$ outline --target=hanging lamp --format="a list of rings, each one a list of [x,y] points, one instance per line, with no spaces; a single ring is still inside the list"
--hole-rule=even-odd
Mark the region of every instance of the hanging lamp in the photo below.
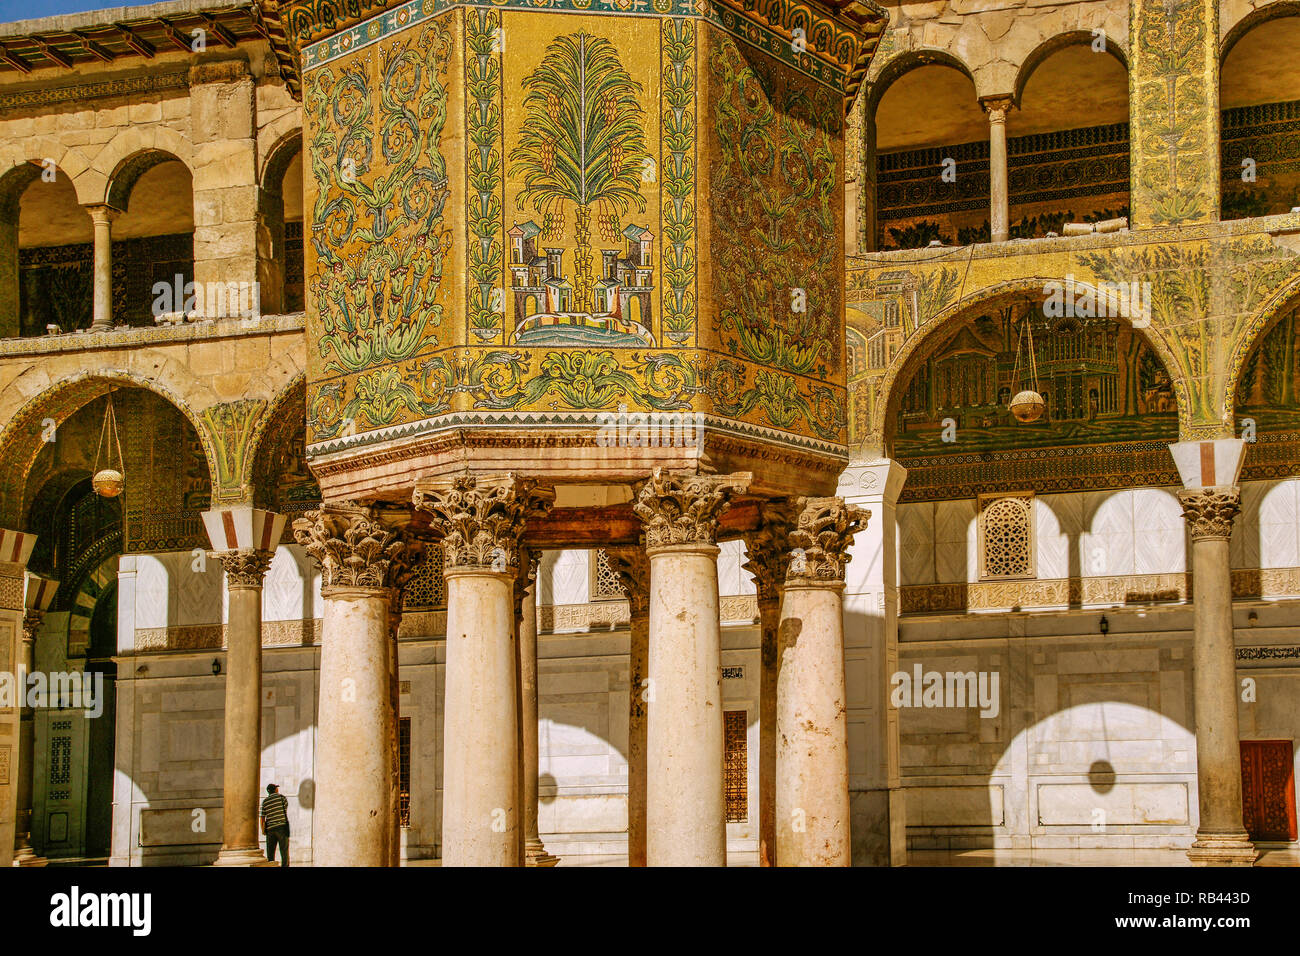
[[[1031,423],[1041,418],[1046,409],[1046,403],[1039,391],[1039,387],[1030,319],[1027,313],[1018,340],[1015,368],[1013,372],[1013,382],[1018,382],[1018,373],[1020,358],[1020,345],[1027,331],[1029,362],[1033,388],[1019,391],[1012,399],[1009,407],[1015,418],[1022,423]]]
[[[117,428],[113,400],[113,392],[110,388],[107,398],[106,410],[96,454],[95,465],[96,470],[92,480],[92,487],[96,493],[106,498],[114,498],[122,493],[124,486],[124,476],[122,472],[124,465]],[[107,441],[108,445],[105,467],[100,468],[100,455]],[[116,449],[116,467],[113,467],[113,450]]]

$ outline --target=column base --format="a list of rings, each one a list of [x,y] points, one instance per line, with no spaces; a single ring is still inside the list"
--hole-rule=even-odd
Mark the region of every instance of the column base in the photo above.
[[[559,858],[549,853],[540,840],[527,843],[525,847],[525,859],[524,866],[529,867],[553,867],[558,864]]]
[[[269,861],[260,849],[254,847],[250,848],[222,849],[212,867],[243,867],[266,866],[279,866],[279,861]]]
[[[1187,851],[1188,858],[1194,866],[1252,866],[1259,854],[1244,832],[1239,834],[1228,834],[1223,836],[1198,838]]]

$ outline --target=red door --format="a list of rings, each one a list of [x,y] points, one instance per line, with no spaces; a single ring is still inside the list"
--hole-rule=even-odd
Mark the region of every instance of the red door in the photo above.
[[[1269,842],[1294,842],[1297,838],[1297,824],[1294,779],[1293,742],[1289,740],[1240,741],[1242,771],[1244,824],[1251,840]]]

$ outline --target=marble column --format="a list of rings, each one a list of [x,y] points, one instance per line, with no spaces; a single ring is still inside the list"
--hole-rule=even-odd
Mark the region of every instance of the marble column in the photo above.
[[[650,565],[643,546],[607,551],[609,559],[627,595],[629,606],[629,657],[628,770],[628,865],[633,868],[647,866],[646,851],[647,738],[649,654],[649,609]]]
[[[93,223],[93,302],[91,331],[110,331],[113,327],[112,304],[112,246],[111,224],[119,211],[108,205],[92,205],[86,207]]]
[[[392,775],[393,715],[391,692],[389,610],[392,599],[392,578],[406,549],[415,546],[405,534],[410,514],[349,503],[330,503],[294,522],[294,538],[320,566],[324,608],[316,739],[316,793],[313,817],[313,866],[388,866],[392,861],[393,817]]]
[[[745,538],[747,557],[744,566],[755,582],[761,632],[760,657],[759,744],[759,866],[776,866],[776,824],[775,820],[778,644],[781,596],[788,562],[787,535],[795,523],[791,503],[784,501],[764,502],[761,521],[757,529]]]
[[[35,710],[26,703],[25,694],[20,709],[17,810],[13,860],[15,866],[39,867],[46,865],[48,861],[35,852],[31,842],[31,831],[33,811],[35,735]],[[25,689],[25,677],[34,671],[34,653],[35,639],[44,615],[43,610],[29,608],[24,615],[17,686]]]
[[[222,562],[228,599],[227,643],[225,681],[223,844],[214,866],[258,866],[266,861],[259,844],[262,656],[261,613],[263,579],[275,553],[251,548],[243,550],[214,551],[209,556]]]
[[[846,677],[850,688],[860,688],[860,697],[849,698],[850,742],[854,770],[850,779],[855,865],[906,866],[906,807],[902,785],[898,710],[889,705],[891,676],[898,671],[898,604],[897,505],[908,471],[891,459],[852,462],[841,475],[837,493],[845,502],[870,511],[871,521],[854,535],[844,590]]]
[[[448,608],[445,688],[442,861],[444,866],[521,866],[519,724],[517,679],[519,656],[515,632],[513,590],[521,564],[521,540],[528,518],[545,512],[554,501],[554,491],[539,489],[534,481],[507,474],[470,476],[418,481],[413,495],[416,508],[430,513],[433,532],[441,537]]]
[[[1009,197],[1006,134],[1006,116],[1012,105],[1012,98],[1008,96],[985,98],[980,101],[988,115],[989,125],[990,218],[991,238],[994,243],[1009,240]]]
[[[1244,828],[1237,699],[1238,690],[1232,611],[1229,547],[1233,519],[1240,511],[1240,493],[1236,486],[1184,490],[1179,495],[1192,541],[1194,701],[1199,817],[1196,839],[1187,852],[1192,864],[1209,866],[1252,865],[1258,855]]]
[[[789,533],[791,553],[781,608],[778,655],[776,786],[776,854],[780,866],[850,866],[852,861],[843,616],[844,570],[853,534],[871,515],[837,498],[800,498],[797,526]]]
[[[647,863],[651,866],[725,866],[724,740],[721,686],[721,649],[716,540],[717,522],[733,495],[747,491],[749,474],[722,476],[686,474],[659,469],[638,489],[633,509],[645,526],[646,552],[650,562],[650,624],[647,750]]]
[[[25,615],[26,565],[36,541],[36,535],[0,529],[0,672],[11,673],[18,668]],[[17,701],[0,701],[0,866],[8,866],[12,863],[15,844],[19,783],[21,778],[20,713]]]
[[[540,553],[530,550],[521,568],[526,568],[526,575],[520,576],[523,586],[520,602],[519,645],[520,702],[522,794],[523,806],[524,864],[533,867],[552,867],[559,863],[559,858],[549,853],[540,837],[538,817],[539,784],[538,687],[538,627],[536,597],[537,586],[536,577]]]

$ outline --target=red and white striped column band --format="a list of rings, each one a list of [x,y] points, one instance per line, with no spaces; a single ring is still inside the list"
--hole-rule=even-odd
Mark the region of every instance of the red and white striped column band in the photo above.
[[[28,572],[26,580],[25,607],[30,610],[47,611],[51,605],[60,583],[56,580]]]
[[[202,516],[210,540],[215,551],[256,549],[266,551],[274,551],[280,540],[286,519],[283,515],[247,506],[236,506],[204,512]]]
[[[35,534],[0,529],[0,562],[7,563],[17,563],[25,566],[29,559],[37,539]]]

